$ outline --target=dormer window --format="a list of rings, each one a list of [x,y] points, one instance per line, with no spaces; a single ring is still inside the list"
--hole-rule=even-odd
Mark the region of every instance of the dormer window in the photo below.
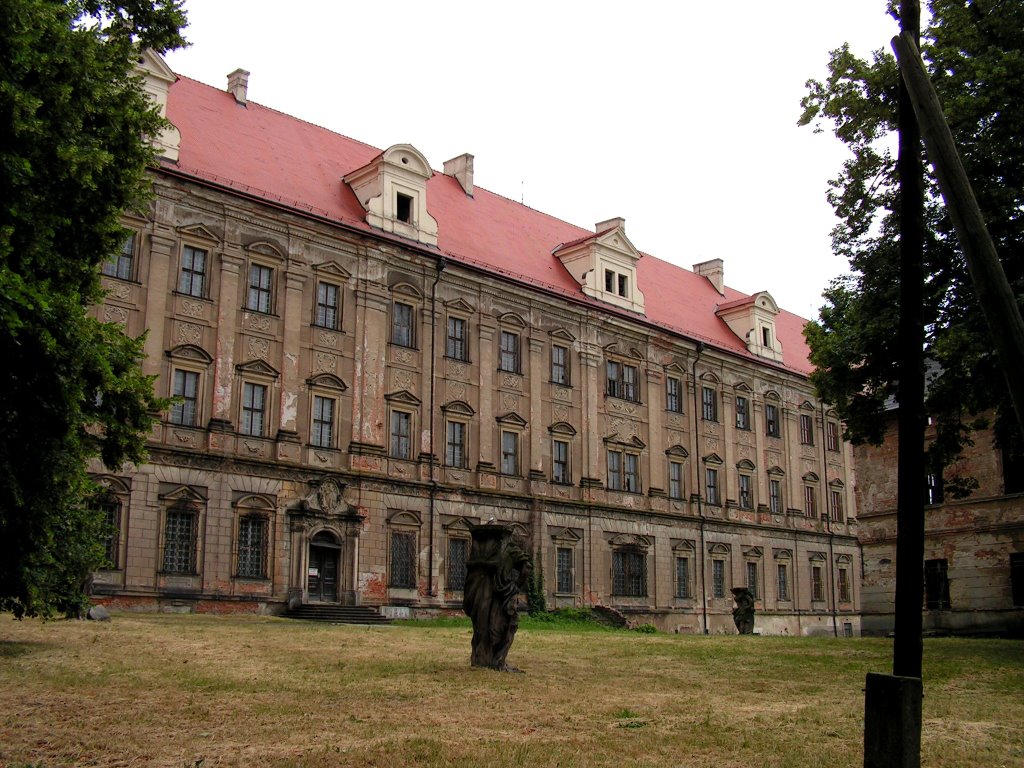
[[[412,215],[413,209],[413,198],[400,192],[396,194],[396,212],[395,216],[396,220],[408,224],[413,224],[413,219]]]
[[[772,335],[771,328],[767,326],[762,326],[762,343],[764,347],[771,348],[772,346]]]
[[[579,283],[583,293],[606,303],[639,313],[644,313],[644,296],[637,286],[637,263],[642,256],[627,238],[624,231],[624,220],[616,218],[596,224],[596,234],[557,247],[554,252],[569,272]]]
[[[781,362],[783,361],[783,348],[774,329],[779,309],[773,298],[767,292],[763,291],[748,297],[720,304],[715,312],[739,338],[743,339],[749,352],[757,356]]]
[[[628,295],[628,276],[620,274],[618,277],[618,295],[627,299]]]

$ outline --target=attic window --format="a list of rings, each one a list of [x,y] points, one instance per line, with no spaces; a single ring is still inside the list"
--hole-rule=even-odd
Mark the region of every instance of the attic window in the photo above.
[[[606,269],[605,272],[605,292],[614,292],[614,287],[615,275],[614,271]]]
[[[407,224],[412,224],[413,197],[400,193],[396,193],[396,219]]]
[[[767,326],[762,326],[762,338],[763,346],[768,347],[772,347],[771,328]]]
[[[618,295],[623,297],[627,297],[628,293],[628,279],[627,275],[619,274],[618,277]]]

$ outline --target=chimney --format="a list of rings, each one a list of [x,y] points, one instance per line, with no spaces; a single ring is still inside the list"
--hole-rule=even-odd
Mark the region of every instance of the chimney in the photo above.
[[[713,259],[693,265],[693,271],[697,274],[702,276],[708,279],[718,292],[724,296],[724,263],[722,259]]]
[[[625,223],[625,219],[621,217],[617,217],[604,221],[600,222],[595,225],[595,232],[598,234],[615,229],[624,229]]]
[[[250,72],[239,68],[228,75],[228,80],[227,91],[233,95],[237,103],[244,105],[247,103],[247,88]]]
[[[444,174],[456,178],[468,196],[473,197],[474,155],[467,153],[461,155],[444,162],[443,167]]]

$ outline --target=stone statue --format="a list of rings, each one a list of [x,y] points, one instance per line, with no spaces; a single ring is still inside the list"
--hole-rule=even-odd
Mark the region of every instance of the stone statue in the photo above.
[[[506,658],[518,626],[518,594],[529,578],[531,564],[528,554],[512,540],[512,529],[506,525],[488,523],[471,528],[472,543],[466,566],[463,607],[472,620],[473,628],[471,665],[475,667],[484,667],[502,671],[521,671],[506,664]]]
[[[732,589],[735,605],[733,612],[734,621],[738,631],[741,634],[752,634],[754,626],[755,606],[755,601],[752,593],[747,587],[737,587]]]

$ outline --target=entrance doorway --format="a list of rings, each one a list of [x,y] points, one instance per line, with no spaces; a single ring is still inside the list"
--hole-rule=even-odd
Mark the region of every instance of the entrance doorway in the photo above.
[[[338,602],[338,575],[340,570],[341,546],[330,532],[322,531],[314,536],[309,545],[309,552],[307,578],[308,599],[312,602]]]

